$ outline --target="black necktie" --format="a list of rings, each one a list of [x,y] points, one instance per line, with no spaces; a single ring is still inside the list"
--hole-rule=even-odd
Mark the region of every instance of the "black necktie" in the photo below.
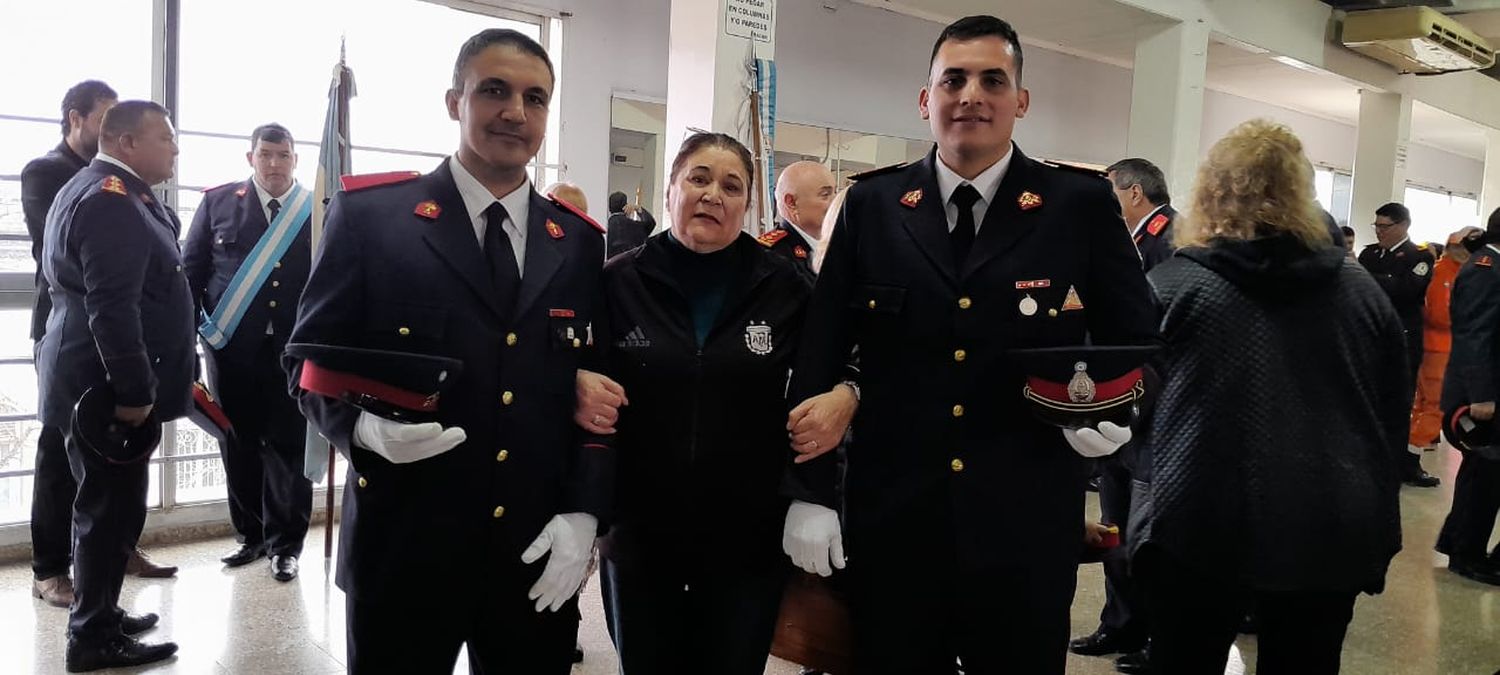
[[[487,223],[484,238],[484,249],[489,262],[492,280],[496,289],[500,293],[502,307],[509,309],[509,298],[513,298],[519,279],[519,273],[512,243],[503,228],[503,222],[508,218],[508,212],[500,202],[496,201],[486,208],[485,212]]]
[[[962,268],[975,239],[975,221],[972,207],[980,198],[978,191],[971,185],[966,183],[959,186],[949,199],[958,209],[957,224],[951,232],[950,237],[956,267]]]
[[[274,221],[282,206],[280,202],[277,199],[273,198],[268,201],[267,205],[270,212],[270,221]]]

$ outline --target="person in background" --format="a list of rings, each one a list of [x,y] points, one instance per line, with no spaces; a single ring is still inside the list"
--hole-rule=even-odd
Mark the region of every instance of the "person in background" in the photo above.
[[[1355,253],[1356,239],[1356,234],[1354,229],[1348,225],[1344,225],[1339,228],[1344,237],[1344,245],[1351,259],[1357,259],[1357,254]]]
[[[606,238],[607,254],[609,258],[642,245],[656,228],[656,222],[649,211],[637,204],[628,204],[625,193],[617,191],[610,194],[608,200],[609,213]]]
[[[1467,227],[1451,234],[1441,255],[1433,267],[1431,281],[1427,287],[1423,311],[1423,342],[1424,352],[1418,374],[1412,410],[1408,445],[1411,452],[1434,451],[1440,439],[1442,416],[1439,404],[1443,385],[1443,379],[1452,347],[1450,311],[1450,298],[1453,284],[1460,270],[1470,257],[1470,251],[1462,244],[1467,237],[1484,234],[1479,227]]]

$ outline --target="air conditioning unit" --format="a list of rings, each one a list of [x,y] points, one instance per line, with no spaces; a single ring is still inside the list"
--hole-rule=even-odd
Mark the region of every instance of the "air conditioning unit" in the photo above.
[[[611,156],[611,160],[613,164],[621,166],[640,168],[644,166],[644,151],[638,148],[624,147],[613,149]]]
[[[1344,19],[1342,37],[1344,46],[1370,57],[1392,65],[1402,72],[1431,74],[1487,68],[1495,63],[1495,52],[1488,42],[1458,22],[1428,7],[1415,6],[1401,8],[1351,12]]]

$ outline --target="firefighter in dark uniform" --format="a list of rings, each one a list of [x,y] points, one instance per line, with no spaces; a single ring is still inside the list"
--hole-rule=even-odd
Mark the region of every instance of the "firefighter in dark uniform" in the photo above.
[[[1124,546],[1105,554],[1103,562],[1105,579],[1106,601],[1101,611],[1099,627],[1093,634],[1070,641],[1070,651],[1082,655],[1095,656],[1124,652],[1116,666],[1123,672],[1142,672],[1148,667],[1146,603],[1130,577]],[[1141,258],[1143,270],[1149,272],[1155,265],[1170,258],[1175,248],[1172,244],[1172,225],[1178,213],[1170,206],[1170,195],[1164,173],[1152,163],[1142,158],[1128,158],[1109,165],[1106,173]],[[1098,466],[1101,515],[1104,522],[1126,532],[1129,525],[1132,468],[1134,464],[1134,444],[1129,444],[1114,456],[1101,461]]]
[[[1468,406],[1467,415],[1494,428],[1496,392],[1500,392],[1500,209],[1491,214],[1484,234],[1465,241],[1475,249],[1453,284],[1451,300],[1453,351],[1445,374],[1441,405],[1447,425],[1460,406]],[[1500,461],[1465,450],[1455,481],[1453,504],[1441,530],[1435,549],[1449,556],[1449,570],[1480,583],[1500,586],[1500,558],[1485,553],[1500,510]]]
[[[143,645],[129,636],[155,624],[156,615],[129,616],[117,605],[129,555],[144,526],[148,480],[147,463],[113,464],[83,445],[71,424],[74,407],[90,388],[108,388],[113,393],[116,419],[133,426],[182,417],[191,406],[191,385],[194,373],[192,306],[178,248],[180,225],[174,213],[151,194],[150,186],[170,179],[177,150],[174,131],[163,107],[147,101],[128,101],[109,109],[103,122],[99,156],[64,186],[48,216],[42,268],[51,290],[53,307],[37,358],[42,424],[65,428],[68,458],[79,483],[74,509],[76,600],[71,609],[66,660],[69,671],[136,665],[165,659],[177,650],[174,643]]]
[[[848,456],[843,527],[835,511],[836,455],[789,465],[789,487],[795,500],[787,513],[784,546],[800,568],[824,573],[845,565],[843,532],[847,534],[856,669],[862,673],[952,673],[958,657],[968,673],[1063,673],[1083,520],[1087,458],[1109,455],[1131,438],[1130,428],[1108,424],[1064,432],[1035,419],[1024,405],[1022,367],[1006,358],[1007,349],[1030,347],[1154,343],[1157,320],[1137,255],[1106,183],[1031,161],[1010,140],[1015,120],[1025,114],[1029,96],[1021,86],[1021,44],[1013,29],[998,18],[977,15],[949,25],[938,40],[919,106],[938,142],[926,160],[866,178],[850,188],[821,267],[791,385],[790,403],[825,394],[838,384],[850,348],[859,348],[861,399]]]
[[[1423,308],[1426,290],[1436,258],[1427,244],[1415,244],[1409,240],[1410,212],[1403,204],[1391,202],[1377,209],[1374,224],[1377,242],[1364,248],[1358,256],[1358,261],[1373,277],[1390,299],[1402,320],[1407,342],[1409,382],[1407,398],[1413,398],[1423,350]],[[1440,479],[1427,473],[1420,464],[1420,448],[1410,447],[1408,455],[1400,460],[1403,482],[1408,486],[1429,488],[1439,486]]]
[[[311,265],[309,225],[313,192],[296,184],[293,175],[297,161],[292,135],[281,125],[269,124],[254,129],[247,158],[254,171],[253,178],[206,190],[188,234],[184,252],[185,269],[200,317],[208,384],[235,429],[220,445],[227,481],[231,521],[241,546],[220,560],[233,568],[269,556],[273,578],[285,582],[295,578],[312,507],[312,483],[303,473],[306,423],[288,389],[279,359],[296,320],[296,308]]]
[[[529,182],[527,166],[542,143],[554,81],[551,63],[541,45],[514,30],[487,29],[470,38],[461,48],[446,106],[460,127],[460,149],[429,174],[342,193],[331,201],[324,241],[304,292],[291,342],[424,354],[462,361],[431,423],[406,424],[364,412],[344,400],[311,393],[301,385],[303,361],[288,355],[288,374],[305,414],[349,458],[337,579],[346,597],[349,672],[448,672],[465,643],[474,672],[567,673],[571,665],[577,598],[605,509],[611,500],[613,453],[573,425],[575,371],[590,360],[602,310],[603,229],[569,206],[537,195]]]
[[[52,300],[42,270],[42,252],[46,215],[59,191],[74,175],[87,166],[97,152],[100,129],[104,112],[115,103],[117,96],[109,86],[100,81],[86,81],[72,87],[65,95],[62,106],[64,139],[55,149],[27,164],[21,172],[22,207],[36,265],[36,294],[33,307],[31,339],[38,343],[44,335]],[[70,573],[72,550],[72,503],[78,486],[69,468],[61,428],[43,425],[38,438],[30,524],[34,578],[33,595],[57,607],[67,608],[74,600]]]
[[[810,281],[815,278],[812,264],[822,233],[824,217],[835,194],[835,177],[822,163],[804,160],[790,164],[782,171],[775,189],[778,225],[758,238],[759,242],[790,261]]]

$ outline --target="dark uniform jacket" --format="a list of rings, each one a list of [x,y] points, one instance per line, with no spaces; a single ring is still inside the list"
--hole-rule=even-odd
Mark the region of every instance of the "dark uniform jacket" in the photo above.
[[[775,253],[792,262],[797,271],[810,281],[816,280],[811,266],[814,248],[799,232],[784,220],[779,222],[776,228],[761,235],[757,240]]]
[[[1202,574],[1263,591],[1375,591],[1381,588],[1389,561],[1401,547],[1398,459],[1405,455],[1410,400],[1403,396],[1408,376],[1399,365],[1405,357],[1400,322],[1376,285],[1334,245],[1312,250],[1288,236],[1187,248],[1152,271],[1149,278],[1163,308],[1164,348],[1155,366],[1163,382],[1149,423],[1141,436],[1142,459],[1133,477],[1150,485],[1134,492],[1127,542],[1133,547],[1158,545]]]
[[[642,245],[656,227],[654,217],[644,209],[639,209],[640,221],[634,220],[624,213],[611,213],[608,219],[607,248],[607,256],[611,258]]]
[[[1155,266],[1171,257],[1175,249],[1172,240],[1174,232],[1173,228],[1178,212],[1169,205],[1162,205],[1140,228],[1133,232],[1133,239],[1141,256],[1143,269],[1149,272]]]
[[[1420,346],[1422,338],[1422,311],[1427,286],[1431,278],[1431,270],[1435,260],[1434,254],[1426,244],[1417,245],[1407,240],[1388,252],[1377,243],[1366,246],[1358,256],[1359,263],[1374,276],[1377,283],[1390,299],[1402,321],[1409,341],[1414,340]]]
[[[617,562],[652,561],[673,565],[706,551],[702,566],[763,566],[782,562],[780,539],[788,502],[780,488],[787,451],[785,386],[799,342],[810,286],[791,265],[743,233],[731,246],[735,266],[721,309],[701,348],[697,345],[689,301],[673,266],[673,255],[691,255],[664,233],[652,237],[643,247],[611,261],[604,272],[610,311],[608,374],[626,388],[631,404],[622,408],[616,444],[619,455],[617,523],[603,550]]]
[[[515,584],[528,581],[504,573],[556,513],[587,512],[604,519],[613,473],[611,452],[585,443],[573,421],[576,370],[585,362],[601,314],[603,240],[595,225],[557,203],[531,192],[523,277],[513,306],[503,307],[464,203],[445,160],[434,172],[403,182],[338,194],[331,202],[320,252],[305,289],[291,341],[435,355],[463,360],[463,371],[440,397],[437,422],[466,430],[467,441],[446,453],[418,462],[397,465],[351,442],[359,410],[352,405],[297,389],[302,362],[287,357],[288,376],[306,417],[351,460],[342,515],[338,586],[366,600],[409,599],[433,592],[432,581]],[[534,580],[542,565],[525,568]]]
[[[963,267],[955,269],[933,152],[920,162],[867,177],[851,187],[830,241],[813,297],[789,397],[792,405],[829,390],[838,380],[853,346],[859,349],[862,402],[853,424],[853,445],[848,449],[845,538],[850,561],[876,551],[896,556],[929,543],[954,552],[958,564],[971,569],[1006,563],[1073,560],[1078,552],[1088,463],[1069,447],[1059,430],[1035,420],[1022,403],[1023,374],[1004,354],[1010,348],[1074,345],[1151,343],[1158,324],[1140,262],[1106,181],[1062,171],[1028,159],[1017,147]],[[831,453],[790,469],[789,486],[793,497],[834,507],[837,457]]]
[[[1450,302],[1453,343],[1442,394],[1442,408],[1446,411],[1465,404],[1495,401],[1500,388],[1500,247],[1493,243],[1474,252],[1455,280]]]
[[[88,388],[110,385],[120,405],[138,407],[154,403],[156,416],[164,421],[185,415],[191,404],[191,385],[195,370],[193,307],[183,272],[179,246],[180,224],[174,214],[157,200],[144,182],[115,165],[96,159],[64,186],[48,216],[42,266],[52,297],[53,307],[37,355],[42,423],[67,428],[73,406]]]
[[[209,189],[205,193],[188,233],[184,249],[184,263],[195,303],[205,314],[212,315],[232,279],[269,227],[253,180],[246,180]],[[296,319],[297,304],[311,267],[310,227],[304,225],[289,248],[274,265],[270,275],[250,302],[234,335],[225,347],[214,351],[213,357],[247,365],[251,363],[269,325],[276,340],[284,342],[291,333]]]
[[[21,172],[22,206],[26,225],[32,244],[32,256],[36,264],[36,279],[37,292],[34,300],[31,335],[32,341],[41,340],[51,307],[51,300],[46,281],[42,272],[42,254],[46,217],[54,199],[65,183],[89,163],[77,154],[63,141],[47,154],[28,163]]]

